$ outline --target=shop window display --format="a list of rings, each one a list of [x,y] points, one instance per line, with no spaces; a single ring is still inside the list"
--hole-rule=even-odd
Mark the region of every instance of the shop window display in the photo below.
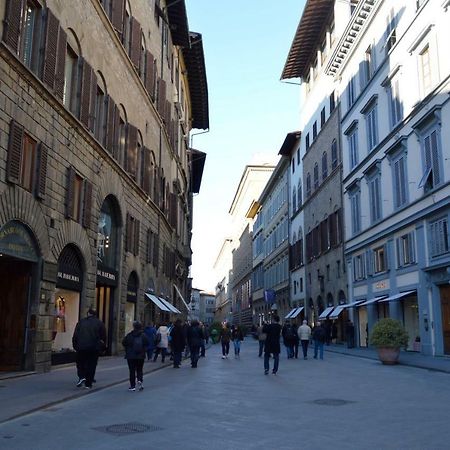
[[[129,302],[127,301],[125,305],[125,333],[127,333],[133,330],[133,322],[135,319],[135,306],[136,306],[134,302]]]
[[[73,352],[72,338],[75,327],[79,319],[79,312],[80,294],[77,292],[62,290],[57,290],[55,298],[55,303],[53,325],[53,336],[52,351],[55,353],[64,353]]]

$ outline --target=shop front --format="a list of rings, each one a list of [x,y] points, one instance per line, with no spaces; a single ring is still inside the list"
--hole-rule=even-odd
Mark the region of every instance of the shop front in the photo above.
[[[72,337],[77,323],[80,317],[80,310],[81,296],[83,284],[83,266],[81,257],[75,246],[69,245],[63,249],[58,260],[57,276],[55,296],[53,324],[52,361],[52,365],[67,363],[75,361],[75,352],[72,345]]]
[[[38,246],[33,236],[26,226],[17,221],[10,221],[0,229],[0,278],[2,289],[2,294],[0,300],[0,371],[14,371],[34,368],[34,355],[33,348],[35,344],[35,339],[38,305],[38,289],[39,255]]]

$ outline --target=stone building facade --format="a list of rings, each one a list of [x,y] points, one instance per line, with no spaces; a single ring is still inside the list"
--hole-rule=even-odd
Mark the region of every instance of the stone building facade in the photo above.
[[[0,0],[0,179],[0,277],[4,289],[0,312],[0,370],[49,370],[52,363],[64,362],[73,357],[71,338],[75,325],[92,306],[108,327],[107,354],[116,354],[120,349],[118,344],[134,320],[164,321],[186,310],[188,268],[191,263],[190,240],[193,190],[198,190],[202,167],[197,152],[194,164],[187,137],[191,128],[208,128],[207,89],[201,35],[189,32],[184,1],[167,7],[164,2],[114,0],[110,2],[83,0],[78,2],[10,0]]]

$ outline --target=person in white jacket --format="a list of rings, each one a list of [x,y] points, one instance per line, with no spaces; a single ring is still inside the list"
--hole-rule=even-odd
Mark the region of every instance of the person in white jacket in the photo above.
[[[161,362],[164,363],[169,343],[168,340],[168,336],[169,332],[168,327],[163,324],[161,324],[157,330],[156,336],[155,338],[156,342],[156,346],[155,353],[153,359],[155,363],[160,352],[161,354]]]
[[[298,336],[300,340],[302,348],[303,356],[303,357],[306,361],[307,358],[307,354],[311,333],[311,328],[307,325],[307,320],[303,320],[302,324],[298,329]]]

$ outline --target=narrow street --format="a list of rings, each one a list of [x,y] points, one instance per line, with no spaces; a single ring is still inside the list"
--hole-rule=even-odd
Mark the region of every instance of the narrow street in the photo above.
[[[126,383],[87,393],[83,396],[4,423],[0,425],[0,448],[11,449],[147,449],[151,448],[178,449],[296,449],[447,449],[450,436],[450,430],[447,424],[450,408],[449,374],[403,366],[384,367],[378,361],[326,352],[324,361],[310,359],[286,360],[283,352],[278,375],[263,375],[263,359],[257,358],[257,343],[249,338],[244,341],[239,361],[232,355],[226,360],[221,359],[219,345],[212,346],[205,359],[200,360],[198,369],[192,369],[186,360],[180,370],[167,368],[145,375],[143,392],[128,392]],[[33,375],[27,379],[33,384]],[[421,426],[426,419],[427,427]]]

